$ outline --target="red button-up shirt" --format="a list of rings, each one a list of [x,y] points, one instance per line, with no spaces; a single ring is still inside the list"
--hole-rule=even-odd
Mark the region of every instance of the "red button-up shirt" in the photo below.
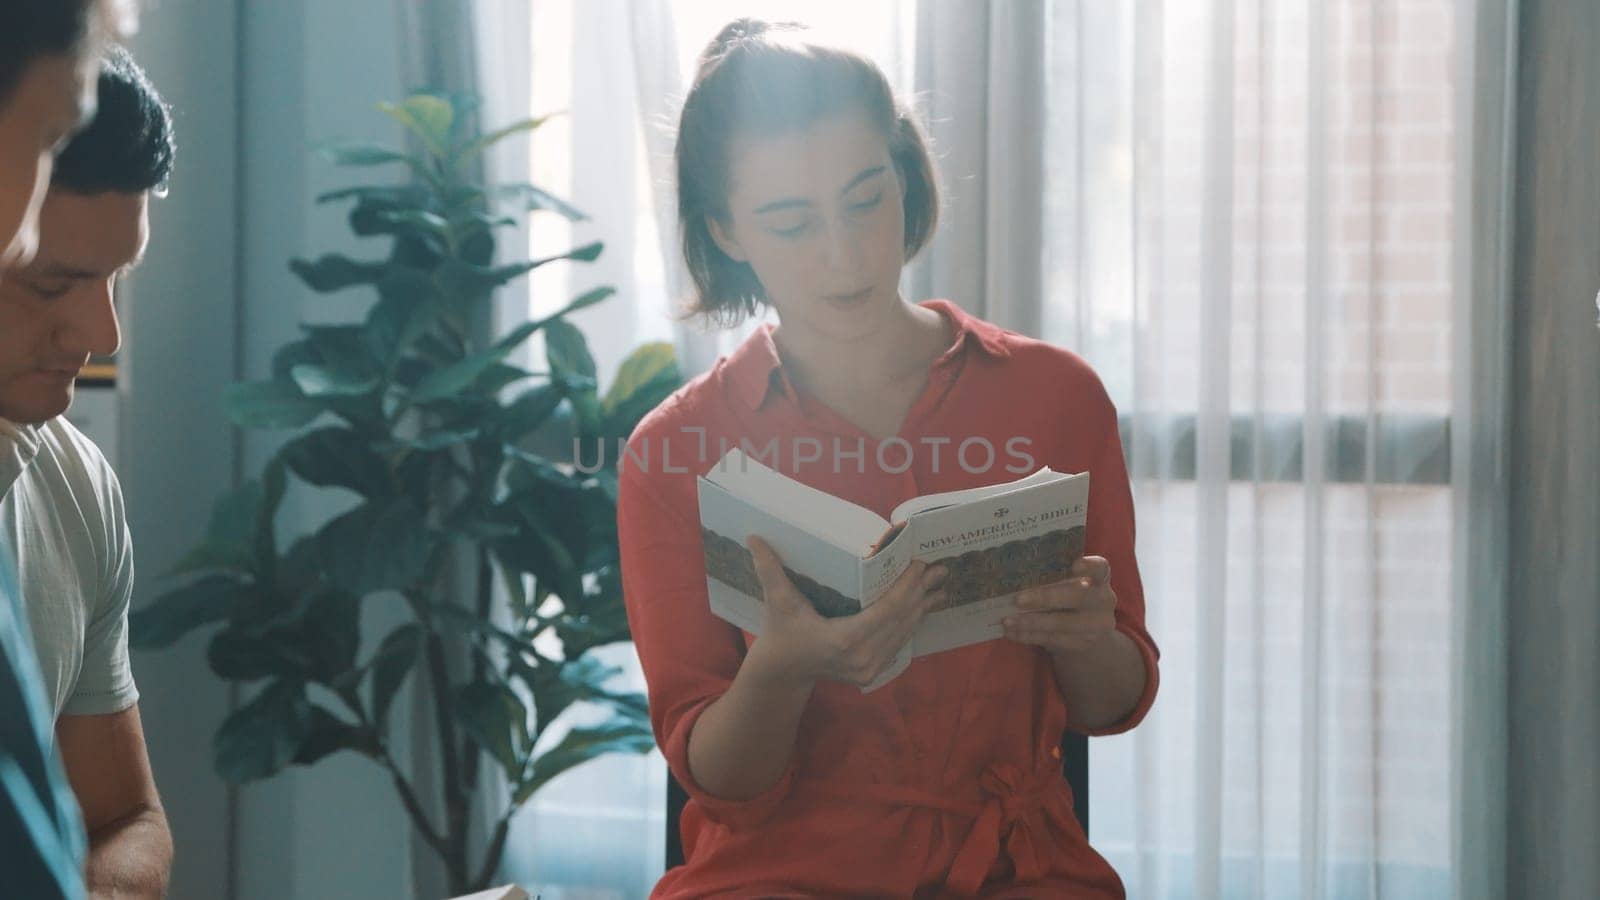
[[[770,453],[763,460],[791,477],[887,516],[896,505],[915,496],[1013,480],[1045,464],[1061,472],[1092,472],[1085,552],[1109,559],[1118,626],[1141,651],[1147,674],[1144,693],[1127,719],[1096,734],[1125,731],[1143,719],[1156,693],[1158,650],[1146,630],[1144,596],[1134,553],[1134,514],[1113,405],[1089,365],[1066,350],[982,322],[946,300],[924,303],[948,318],[956,339],[932,364],[928,381],[897,436],[879,442],[790,383],[767,325],[653,411],[632,434],[621,467],[619,510],[622,573],[628,616],[648,686],[652,725],[669,767],[691,797],[680,823],[687,861],[658,882],[653,897],[1028,896],[1121,897],[1118,874],[1090,847],[1075,816],[1058,749],[1068,714],[1046,651],[1002,639],[921,657],[887,686],[867,694],[846,683],[820,682],[804,711],[789,769],[770,790],[747,801],[725,801],[701,790],[688,769],[688,738],[700,713],[729,687],[753,637],[712,614],[708,603],[695,482],[733,445]]]

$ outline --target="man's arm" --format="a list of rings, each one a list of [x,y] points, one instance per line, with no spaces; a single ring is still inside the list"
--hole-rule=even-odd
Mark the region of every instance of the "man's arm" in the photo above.
[[[85,875],[90,898],[161,898],[165,893],[173,854],[172,841],[148,759],[137,705],[121,712],[104,715],[61,716],[56,727],[57,741],[71,786],[79,802],[91,845]]]

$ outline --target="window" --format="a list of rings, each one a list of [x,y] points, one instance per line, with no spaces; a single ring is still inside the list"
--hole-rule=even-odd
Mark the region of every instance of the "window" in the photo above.
[[[1449,472],[1455,163],[1455,5],[1443,0],[1053,5],[1045,337],[1078,350],[1094,363],[1118,404],[1135,487],[1150,627],[1163,651],[1164,694],[1140,731],[1093,745],[1093,840],[1127,878],[1131,896],[1184,893],[1213,823],[1222,895],[1299,896],[1299,859],[1316,852],[1333,897],[1388,890],[1407,897],[1448,893],[1451,510]],[[1226,485],[1209,483],[1202,459],[1207,427],[1221,429]],[[1318,440],[1324,451],[1320,478],[1305,457]],[[1218,10],[1233,11],[1215,44]],[[1231,112],[1220,142],[1214,116]]]

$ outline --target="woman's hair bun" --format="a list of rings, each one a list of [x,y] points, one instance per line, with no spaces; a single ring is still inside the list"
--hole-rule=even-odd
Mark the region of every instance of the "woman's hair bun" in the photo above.
[[[743,17],[731,21],[717,34],[712,43],[712,47],[719,52],[725,52],[741,39],[756,37],[772,29],[773,25],[765,20],[751,17]]]
[[[744,42],[759,43],[759,39],[775,33],[797,37],[810,31],[804,23],[793,21],[782,21],[774,22],[752,17],[743,17],[732,21],[723,27],[704,49],[700,59],[700,64],[706,64],[722,58]]]

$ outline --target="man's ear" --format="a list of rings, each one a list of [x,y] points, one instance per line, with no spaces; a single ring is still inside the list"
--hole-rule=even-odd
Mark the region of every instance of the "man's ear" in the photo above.
[[[713,240],[721,251],[730,258],[737,262],[748,262],[748,257],[742,250],[737,241],[728,234],[719,218],[714,215],[706,215],[707,228]]]

